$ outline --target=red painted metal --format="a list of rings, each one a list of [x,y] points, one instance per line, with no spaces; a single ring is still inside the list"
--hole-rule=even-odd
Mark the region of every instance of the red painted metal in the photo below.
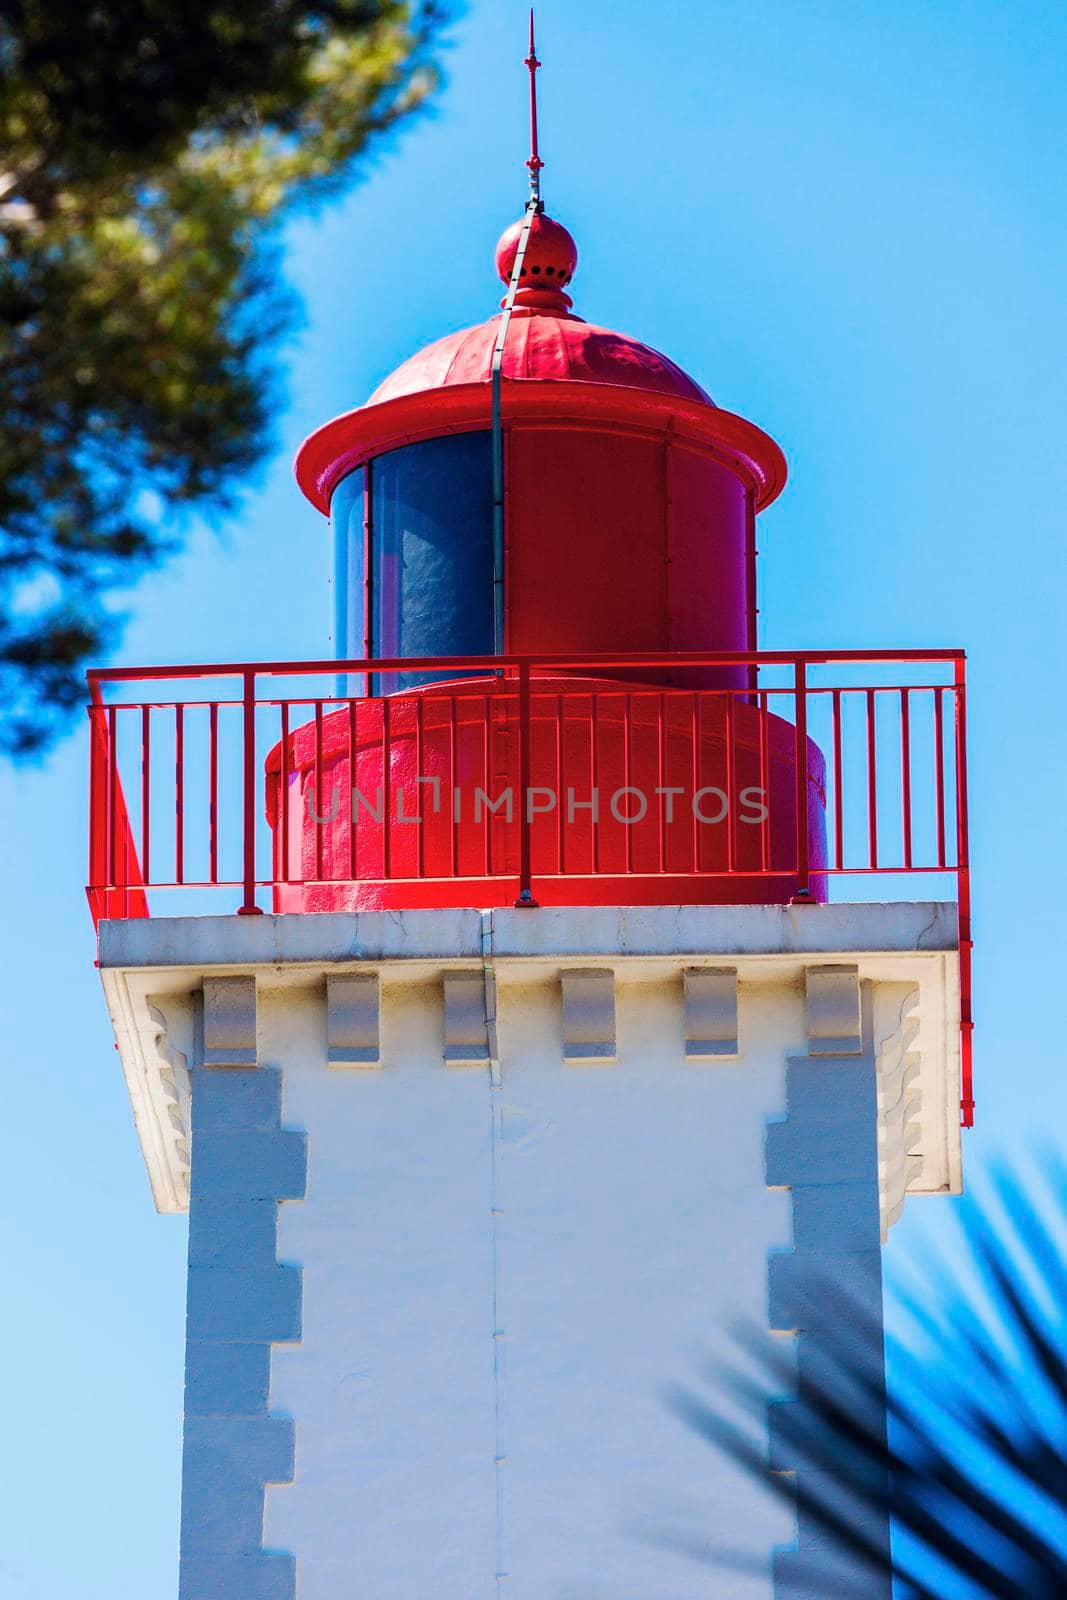
[[[535,211],[530,222],[526,249],[520,267],[514,305],[536,314],[537,331],[525,333],[525,362],[534,361],[536,370],[519,373],[527,377],[540,376],[535,365],[544,359],[566,362],[569,342],[578,348],[583,341],[571,337],[566,329],[554,333],[552,323],[559,320],[596,334],[601,343],[606,330],[592,329],[580,319],[569,315],[573,302],[563,287],[571,281],[577,268],[578,254],[576,242],[566,227],[542,211]],[[500,280],[510,285],[520,238],[527,221],[525,217],[505,228],[496,246],[495,263]],[[450,336],[462,343],[464,362],[475,358],[478,328]],[[546,332],[558,348],[544,356],[531,349]],[[410,361],[385,381],[384,387],[391,388],[410,367]],[[432,345],[412,359],[418,363],[439,345]]]
[[[184,878],[184,705],[179,703],[175,705],[175,874],[177,884],[182,885]]]
[[[794,670],[795,728],[795,774],[796,794],[797,882],[796,897],[812,897],[813,889],[810,871],[808,797],[807,771],[804,755],[807,745],[807,722],[808,704],[806,663],[797,661]]]
[[[505,430],[518,429],[533,421],[541,426],[590,427],[622,434],[641,433],[661,438],[670,424],[680,440],[702,446],[737,473],[754,491],[757,511],[772,502],[785,486],[786,464],[780,449],[768,435],[747,420],[698,398],[690,398],[637,382],[638,370],[616,368],[617,384],[596,376],[572,377],[562,374],[527,383],[513,373],[515,342],[510,337],[505,355],[502,405]],[[433,390],[408,392],[342,415],[309,437],[296,455],[297,480],[308,499],[323,513],[328,513],[331,493],[341,478],[367,460],[401,445],[447,434],[489,428],[491,419],[490,387],[492,339],[485,340],[485,370],[470,381],[455,382]]]
[[[955,664],[954,682],[955,732],[957,859],[959,867],[959,950],[961,1037],[961,1116],[964,1127],[972,1127],[974,1116],[973,1075],[972,955],[973,943],[971,932],[971,897],[969,863],[967,777],[965,663],[961,657]]]
[[[637,339],[592,324],[560,311],[523,312],[519,301],[501,373],[506,381],[586,383],[634,388],[712,406],[705,391],[668,358]],[[498,321],[495,315],[483,323],[445,335],[406,360],[371,394],[366,410],[415,393],[426,397],[442,389],[489,382]],[[568,232],[550,219],[540,215],[532,226],[528,251],[544,250],[543,265],[567,267],[577,254]],[[511,269],[521,223],[506,231],[498,247],[498,263]],[[528,258],[525,270],[531,277],[539,256]]]
[[[744,692],[723,689],[699,692],[543,671],[522,661],[516,679],[484,676],[430,686],[358,705],[355,770],[348,714],[338,710],[292,737],[289,835],[300,856],[277,864],[275,877],[295,885],[275,906],[289,911],[507,903],[515,896],[509,880],[518,874],[518,894],[553,903],[645,903],[782,901],[795,892],[794,728],[776,715],[769,716],[771,871],[755,882],[746,868],[760,868],[758,829],[736,822],[759,778],[759,715]],[[469,875],[484,856],[484,820],[477,816],[480,795],[490,801],[507,792],[509,811],[528,811],[491,852],[490,882],[471,884]],[[822,759],[809,743],[804,850],[816,868],[824,864]],[[505,742],[503,769],[488,775],[479,761],[494,704],[500,708]],[[355,790],[360,811],[362,875],[348,878],[349,795]],[[277,747],[268,762],[267,808],[277,834],[282,793],[273,775],[282,758]],[[667,783],[678,813],[666,816],[658,779],[663,744],[667,747]],[[697,749],[684,731],[694,697],[698,714]],[[561,782],[557,755],[562,743],[567,782]],[[666,860],[660,865],[660,833],[667,834]],[[391,730],[384,736],[381,718],[388,708]],[[689,849],[691,811],[697,850]],[[392,798],[382,811],[387,779]],[[822,877],[812,891],[824,897]],[[679,775],[696,772],[691,786]]]
[[[257,804],[256,713],[256,693],[255,672],[247,669],[242,676],[242,700],[243,730],[242,734],[243,796],[242,836],[243,842],[243,901],[237,912],[243,915],[257,914],[262,911],[256,902],[256,852],[255,827]]]
[[[878,818],[875,691],[869,688],[866,692],[867,801],[868,821],[868,863],[873,870],[878,868]]]
[[[148,916],[148,903],[137,850],[129,820],[119,774],[116,708],[103,706],[98,686],[93,684],[89,714],[90,724],[89,819],[88,900],[94,925],[107,918],[132,918]]]
[[[536,74],[542,63],[537,58],[535,46],[534,11],[531,6],[529,25],[529,53],[524,62],[529,72],[531,151],[526,164],[530,173],[531,189],[535,198],[539,198],[539,175],[544,165],[539,153]]]
[[[707,453],[681,444],[671,434],[665,441],[593,430],[532,427],[514,430],[510,442],[507,564],[508,648],[511,653],[638,651],[671,651],[670,680],[695,686],[717,682],[748,687],[748,667],[741,661],[724,668],[685,669],[672,659],[686,651],[744,651],[748,647],[749,605],[745,544],[751,496],[738,476]]]
[[[901,761],[903,852],[904,866],[911,867],[913,852],[912,841],[911,790],[910,709],[910,690],[904,687],[900,692],[901,702],[900,711]]]

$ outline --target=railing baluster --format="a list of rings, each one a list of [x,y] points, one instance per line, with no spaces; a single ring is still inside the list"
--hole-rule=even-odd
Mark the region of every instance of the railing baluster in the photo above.
[[[146,885],[151,881],[150,858],[150,836],[151,799],[150,792],[151,743],[151,706],[145,703],[141,708],[141,876]]]
[[[666,777],[669,758],[668,737],[668,690],[660,690],[658,696],[658,751],[657,764],[658,788],[662,790],[667,787]],[[667,851],[667,809],[668,795],[661,793],[657,797],[659,802],[658,819],[658,871],[662,873],[666,871]]]
[[[529,795],[531,771],[531,716],[530,665],[524,661],[519,664],[519,816],[520,820],[519,887],[517,906],[535,906],[532,883],[532,855],[531,822],[529,814]]]
[[[257,783],[255,701],[256,675],[254,670],[246,670],[242,675],[243,698],[242,703],[243,794],[243,899],[237,914],[247,915],[261,913],[256,901],[256,793]]]
[[[911,869],[913,862],[912,831],[910,729],[909,702],[910,690],[902,687],[900,691],[901,705],[901,753],[902,787],[903,863],[906,868]]]
[[[760,825],[760,862],[761,872],[767,872],[770,866],[771,850],[771,802],[769,768],[768,727],[769,697],[766,691],[760,691],[757,696],[759,716],[759,735],[760,781],[763,816]]]
[[[450,870],[453,878],[459,876],[458,859],[458,840],[462,797],[457,781],[457,697],[454,693],[449,695],[449,768],[450,790]]]
[[[794,668],[796,769],[796,840],[797,896],[806,899],[810,897],[808,789],[807,712],[807,690],[806,667],[804,661],[796,661]]]
[[[623,731],[624,735],[623,764],[624,787],[631,788],[632,768],[632,696],[627,692],[623,697]],[[627,873],[633,872],[633,824],[628,821],[623,823],[625,847],[625,869]],[[627,805],[623,812],[624,817],[629,817],[629,795],[626,795]]]
[[[495,699],[487,693],[483,698],[484,710],[483,737],[483,793],[495,802],[496,797],[492,787],[492,745],[493,721],[495,714]],[[481,812],[482,826],[482,854],[483,876],[488,878],[492,871],[491,833],[493,814],[485,803]]]
[[[209,707],[209,882],[214,886],[218,881],[218,703],[213,701]]]
[[[600,871],[600,817],[599,804],[600,800],[599,787],[599,720],[598,716],[599,696],[594,690],[590,693],[590,750],[591,770],[592,834],[592,863],[594,875]]]
[[[725,792],[727,797],[726,830],[727,856],[727,873],[733,873],[736,865],[736,815],[737,807],[735,793],[736,785],[735,758],[735,716],[733,691],[727,688],[725,702]]]
[[[843,870],[844,862],[843,758],[842,741],[842,691],[834,687],[832,701],[833,735],[833,770],[835,866],[838,871]]]
[[[388,880],[391,876],[392,851],[391,846],[391,699],[387,694],[381,698],[382,714],[382,803],[383,877]]]
[[[701,735],[702,713],[702,699],[699,690],[694,690],[692,695],[691,718],[691,778],[692,790],[690,798],[692,845],[692,860],[691,871],[699,873],[701,857],[699,825],[697,813],[696,795],[699,789],[702,763],[702,739]]]
[[[866,692],[867,778],[868,822],[868,865],[872,870],[878,868],[878,826],[877,803],[876,740],[876,706],[874,689],[868,688]]]
[[[116,707],[112,705],[107,710],[108,732],[108,827],[109,843],[107,881],[109,886],[118,886],[119,828],[119,799],[117,721]]]
[[[939,687],[934,691],[935,791],[937,841],[937,863],[939,868],[946,868],[946,827],[945,802],[943,689]]]
[[[281,746],[280,821],[282,882],[287,884],[290,880],[290,820],[289,816],[290,798],[290,758],[289,703],[283,698],[280,705],[280,732]]]
[[[564,775],[565,769],[565,695],[561,693],[556,696],[557,712],[556,732],[557,818],[557,875],[563,875],[565,871],[565,814],[566,796]]]
[[[326,817],[330,809],[329,803],[324,802],[323,791],[323,702],[317,699],[314,706],[315,738],[315,881],[321,884],[324,874],[324,850],[323,831]]]
[[[178,703],[174,706],[175,716],[175,872],[176,880],[179,885],[184,884],[184,704]]]
[[[349,880],[355,882],[357,875],[357,814],[355,792],[359,786],[357,773],[358,765],[358,735],[357,702],[354,698],[348,701],[349,787],[347,801],[349,825]]]

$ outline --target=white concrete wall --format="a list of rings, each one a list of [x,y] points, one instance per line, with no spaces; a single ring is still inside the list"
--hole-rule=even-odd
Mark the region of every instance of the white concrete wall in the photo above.
[[[839,1558],[802,1516],[798,1526],[674,1419],[663,1393],[731,1353],[729,1331],[739,1318],[786,1335],[803,1384],[825,1324],[840,1332],[824,1285],[838,1280],[878,1322],[879,1239],[910,1193],[959,1191],[959,996],[954,907],[865,906],[654,908],[158,920],[102,926],[100,968],[153,1192],[161,1210],[191,1210],[181,1600],[424,1600],[689,1600],[811,1600],[834,1591]],[[759,1563],[753,1577],[687,1560],[656,1538],[669,1524],[708,1553],[747,1549]],[[801,1469],[783,1428],[788,1399],[764,1433],[778,1469]],[[740,1015],[739,1059],[692,1059],[732,1048]],[[568,1058],[599,1052],[619,1059],[583,1065]]]
[[[792,1540],[792,1520],[685,1428],[664,1403],[667,1386],[699,1382],[706,1363],[731,1351],[729,1330],[740,1317],[767,1326],[767,1252],[791,1244],[790,1197],[764,1184],[764,1124],[784,1112],[785,1057],[805,1049],[804,992],[796,981],[742,985],[742,1057],[735,1061],[685,1061],[680,973],[618,972],[616,1063],[563,1065],[558,975],[501,970],[499,994],[500,1089],[488,1068],[443,1065],[440,985],[405,981],[395,967],[383,969],[381,1068],[328,1068],[321,998],[313,992],[260,988],[260,1059],[283,1067],[283,1124],[308,1132],[307,1198],[280,1207],[278,1260],[303,1266],[303,1342],[273,1348],[271,1409],[297,1418],[295,1482],[268,1489],[264,1545],[295,1555],[300,1599],[479,1600],[505,1592],[517,1600],[673,1600],[691,1596],[770,1600],[770,1547]],[[666,1523],[763,1557],[767,1575],[749,1578],[699,1565],[654,1540]]]

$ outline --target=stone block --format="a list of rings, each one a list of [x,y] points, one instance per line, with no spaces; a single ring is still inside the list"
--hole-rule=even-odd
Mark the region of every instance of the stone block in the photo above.
[[[234,1556],[204,1551],[190,1554],[182,1559],[179,1600],[295,1600],[296,1588],[295,1559],[286,1553],[263,1553]]]
[[[786,1099],[790,1121],[851,1122],[873,1130],[877,1111],[877,1090],[875,1064],[871,1056],[833,1062],[805,1057],[792,1057],[786,1063]]]
[[[196,1199],[298,1199],[303,1197],[306,1183],[307,1141],[305,1133],[293,1131],[222,1131],[207,1129],[194,1133],[192,1155],[191,1194]]]
[[[277,1204],[272,1200],[214,1200],[195,1198],[190,1201],[189,1222],[189,1266],[212,1267],[216,1266],[245,1267],[274,1265],[276,1258],[277,1223]]]
[[[192,1090],[191,1099],[193,1129],[235,1129],[266,1130],[279,1126],[281,1106],[281,1071],[275,1068],[235,1069],[228,1071],[195,1067],[191,1075]]]
[[[769,1324],[773,1329],[784,1331],[808,1328],[826,1329],[830,1337],[842,1321],[847,1323],[852,1307],[869,1308],[879,1301],[881,1293],[881,1254],[877,1248],[854,1252],[809,1251],[801,1254],[791,1251],[774,1252],[769,1259]]]
[[[181,1550],[196,1553],[211,1550],[236,1554],[258,1552],[263,1541],[264,1488],[261,1482],[225,1479],[213,1470],[201,1472],[198,1458],[186,1465],[183,1475],[181,1517]]]
[[[292,1418],[268,1416],[262,1418],[194,1417],[187,1419],[184,1434],[185,1476],[194,1480],[198,1488],[214,1486],[221,1492],[228,1484],[288,1483],[293,1480],[295,1455],[295,1425]]]
[[[879,1193],[873,1181],[815,1184],[799,1184],[793,1189],[793,1242],[798,1255],[813,1250],[849,1251],[875,1249],[880,1237]]]
[[[186,1348],[185,1408],[187,1416],[235,1415],[258,1416],[267,1414],[270,1382],[270,1344],[265,1342],[219,1343],[190,1339]]]
[[[775,1600],[829,1600],[833,1597],[862,1596],[864,1600],[892,1600],[892,1579],[888,1573],[880,1571],[862,1557],[818,1549],[776,1550],[773,1555],[773,1579]]]
[[[251,1269],[190,1266],[188,1278],[187,1323],[190,1338],[202,1341],[218,1340],[227,1342],[252,1341],[294,1342],[301,1337],[301,1271],[298,1267],[275,1265]]]
[[[869,1181],[877,1170],[876,1127],[873,1117],[868,1124],[858,1121],[798,1121],[792,1118],[768,1124],[766,1131],[766,1183],[772,1187]]]

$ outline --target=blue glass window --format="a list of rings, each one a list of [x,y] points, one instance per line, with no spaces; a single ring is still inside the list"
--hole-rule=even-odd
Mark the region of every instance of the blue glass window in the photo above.
[[[332,634],[333,654],[340,658],[360,658],[365,654],[364,507],[365,472],[361,467],[344,478],[333,493],[330,506],[333,537],[333,619]]]
[[[364,656],[368,605],[370,654],[376,657],[486,655],[494,651],[491,438],[487,431],[434,438],[383,454],[343,479],[332,495],[331,508],[334,542],[334,649],[337,656]],[[386,674],[375,679],[374,692],[383,693],[441,678],[439,671],[422,674]],[[365,585],[365,486],[369,477],[371,567],[369,593]]]

